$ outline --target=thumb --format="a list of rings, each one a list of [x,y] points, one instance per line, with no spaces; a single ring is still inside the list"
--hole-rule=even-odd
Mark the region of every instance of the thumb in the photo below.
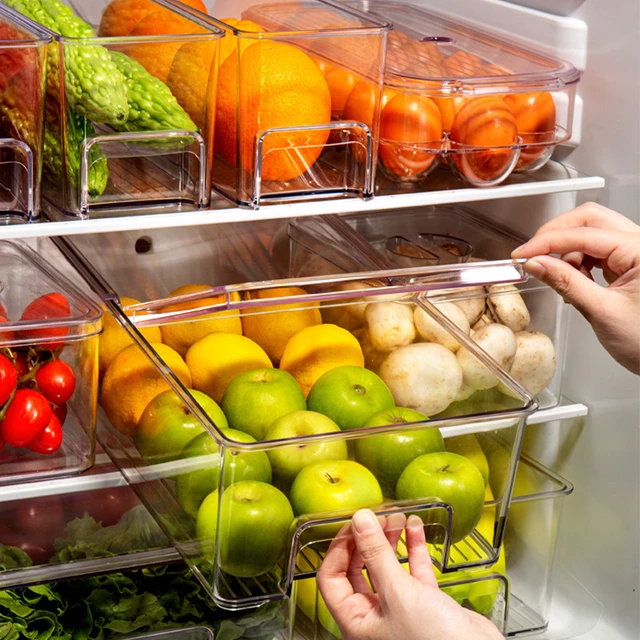
[[[407,573],[403,570],[398,561],[396,555],[377,518],[373,512],[367,509],[362,509],[355,513],[352,519],[353,536],[360,556],[368,572],[370,579],[382,601],[388,598],[392,592],[394,586],[408,577]]]
[[[602,305],[602,295],[606,290],[577,269],[561,259],[546,255],[540,255],[530,259],[524,264],[524,270],[528,273],[551,287],[567,302],[571,304],[589,320]]]

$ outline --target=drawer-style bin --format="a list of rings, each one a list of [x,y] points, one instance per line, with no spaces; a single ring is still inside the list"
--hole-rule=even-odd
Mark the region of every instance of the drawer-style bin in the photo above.
[[[312,276],[326,271],[331,264],[344,271],[383,269],[425,269],[468,264],[506,259],[514,249],[525,241],[467,208],[458,206],[444,206],[373,216],[366,214],[324,217],[320,220],[294,219],[279,231],[271,246],[274,262],[289,276]],[[444,315],[470,335],[477,344],[497,357],[495,336],[499,336],[499,345],[516,342],[515,357],[508,356],[501,364],[538,399],[543,407],[555,406],[560,397],[567,319],[566,305],[552,289],[530,277],[526,282],[510,285],[474,286],[429,292],[426,296]],[[364,310],[359,317],[352,314],[332,314],[333,321],[353,332],[364,344],[370,342]],[[438,338],[423,321],[419,314],[415,314],[416,339],[439,342]],[[384,356],[384,342],[374,337],[370,364]],[[474,380],[467,387],[469,401],[473,402],[474,389],[484,388],[484,384]]]
[[[22,242],[1,241],[0,246],[0,361],[2,365],[0,398],[0,485],[82,472],[92,465],[94,457],[96,406],[98,391],[98,336],[102,327],[102,311],[69,282]]]
[[[44,29],[30,23],[21,16],[13,14],[0,2],[0,224],[32,222],[40,217],[40,178],[42,163],[45,61],[46,49],[52,38]]]
[[[472,186],[493,186],[501,183],[514,171],[532,172],[546,163],[556,145],[567,141],[571,136],[576,88],[581,73],[571,65],[511,41],[474,28],[463,22],[407,4],[385,0],[359,1],[348,4],[394,24],[389,39],[385,69],[384,88],[378,126],[373,125],[376,137],[378,166],[384,177],[395,182],[428,182],[428,177],[437,166],[444,163],[459,179]],[[368,97],[369,87],[366,82],[355,86],[346,100],[342,117],[372,123],[376,114]]]
[[[362,346],[351,332],[323,319],[319,306],[349,311],[374,292],[370,305],[382,310],[376,323],[381,332],[397,333],[392,317],[385,329],[385,305],[399,306],[402,323],[418,303],[411,285],[335,292],[335,281],[299,284],[288,296],[276,282],[204,290],[168,300],[122,306],[113,298],[105,303],[131,342],[109,362],[102,378],[100,441],[218,604],[231,610],[289,597],[294,577],[308,573],[299,563],[301,552],[319,555],[357,508],[370,505],[380,513],[415,512],[422,514],[434,559],[442,571],[491,564],[497,560],[524,421],[536,405],[530,396],[462,333],[443,327],[475,366],[500,380],[517,399],[506,409],[490,394],[479,394],[473,414],[463,414],[450,406],[462,384],[462,366],[452,351],[440,345],[398,343],[378,375],[366,369]],[[459,464],[465,502],[414,481],[423,465],[433,464],[446,473],[452,463]],[[451,437],[470,434],[477,464],[462,453],[445,452]],[[498,266],[501,277],[523,278],[517,262]],[[341,388],[356,395],[337,409],[329,398]],[[436,282],[450,286],[460,275],[455,269]],[[485,279],[494,267],[468,268]],[[490,514],[490,527],[477,528],[483,512]],[[491,450],[511,450],[509,457],[490,456]],[[362,276],[369,282],[382,278],[383,273]],[[449,408],[450,417],[428,419]],[[372,394],[359,409],[358,396]],[[487,476],[493,476],[490,489],[485,488]],[[291,334],[283,348],[282,337]]]
[[[357,119],[353,121],[336,120],[335,100],[342,100],[358,75],[372,81],[379,100],[387,34],[390,24],[332,0],[283,1],[275,3],[256,0],[204,0],[199,11],[193,8],[193,14],[227,31],[221,46],[213,176],[213,189],[242,206],[255,207],[273,201],[352,195],[373,197],[373,147],[371,127]],[[340,64],[333,76],[323,75],[328,59]]]
[[[2,0],[42,25],[54,40],[48,49],[44,125],[43,195],[50,204],[47,215],[83,218],[163,205],[202,207],[210,202],[210,168],[213,151],[214,115],[218,51],[222,30],[194,16],[188,15],[164,0],[150,0],[144,4],[132,1],[81,0],[68,7],[62,0],[55,0],[37,11],[27,4],[13,0]]]

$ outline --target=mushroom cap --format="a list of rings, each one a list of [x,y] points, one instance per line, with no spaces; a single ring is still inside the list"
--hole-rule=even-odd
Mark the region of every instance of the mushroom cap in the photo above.
[[[440,344],[455,353],[460,347],[459,341],[446,329],[436,320],[431,317],[422,307],[417,306],[414,311],[414,321],[416,329],[420,336],[426,341]],[[470,326],[466,316],[458,306],[449,302],[442,302],[435,305],[438,310],[444,315],[464,333],[469,336],[470,330]]]
[[[377,302],[366,305],[365,316],[370,339],[373,346],[377,351],[389,352],[396,348],[410,344],[415,340],[416,334],[413,316],[413,305],[395,302]]]
[[[508,283],[503,285],[492,285],[487,288],[489,294],[487,303],[495,321],[508,327],[514,332],[523,331],[528,327],[530,320],[530,315],[527,307],[516,286]]]

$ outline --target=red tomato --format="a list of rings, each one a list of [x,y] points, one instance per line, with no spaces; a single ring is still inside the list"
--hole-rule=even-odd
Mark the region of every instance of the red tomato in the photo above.
[[[12,341],[14,337],[14,332],[8,330],[6,331],[0,331],[0,343]],[[0,325],[8,322],[6,311],[0,303]]]
[[[49,424],[33,439],[27,445],[28,448],[36,453],[47,454],[55,453],[61,446],[63,438],[62,428],[59,420],[53,412]]]
[[[437,159],[443,133],[441,114],[432,99],[419,95],[401,93],[391,98],[383,109],[380,124],[380,135],[381,141],[379,151],[380,160],[387,171],[402,179],[412,178],[423,174]]]
[[[556,114],[554,99],[549,92],[532,92],[530,93],[507,94],[503,99],[514,115],[519,135],[524,143],[538,144],[552,142],[555,136]],[[521,170],[530,166],[542,156],[548,146],[542,145],[522,149],[516,169]]]
[[[40,393],[50,402],[57,405],[67,402],[72,396],[74,392],[76,384],[76,380],[74,372],[70,365],[61,360],[54,360],[43,365],[37,372],[35,377]]]
[[[0,355],[0,408],[4,405],[10,397],[17,385],[18,375],[15,367],[12,362],[8,358],[1,354]]]
[[[53,292],[41,296],[31,302],[22,313],[21,320],[28,320],[32,321],[52,319],[67,318],[71,315],[68,299],[63,295],[57,292]],[[54,328],[47,328],[35,329],[21,332],[21,336],[34,339],[50,338],[64,338],[68,333],[68,327],[58,327]],[[63,345],[62,341],[47,342],[40,345],[44,348],[52,350],[58,349]]]
[[[10,530],[4,525],[0,527],[0,544],[19,548],[30,557],[34,565],[39,565],[48,563],[49,559],[55,554],[55,550],[52,539],[50,544],[43,543],[39,543],[17,532]]]
[[[505,177],[513,160],[515,152],[512,148],[507,148],[517,143],[517,129],[514,116],[503,100],[496,97],[487,96],[468,100],[455,115],[452,125],[450,136],[453,152],[453,161],[458,171],[473,184],[490,183]],[[472,151],[476,148],[485,148],[485,150]]]
[[[83,517],[86,513],[104,526],[110,526],[118,523],[123,515],[132,508],[141,504],[134,491],[129,486],[123,486],[73,494],[67,502],[68,507],[67,516],[69,520],[78,517]]]
[[[6,318],[8,317],[8,313],[6,308],[0,301],[0,316],[4,317],[5,321],[7,321]]]
[[[52,405],[53,414],[57,417],[59,421],[61,426],[64,426],[68,410],[66,403],[63,403],[59,405]]]
[[[0,431],[0,452],[2,451],[6,443]]]
[[[360,78],[352,72],[340,67],[335,67],[326,73],[325,77],[329,90],[331,98],[331,107],[332,115],[339,117],[341,116],[350,93]]]
[[[0,424],[3,436],[7,443],[15,447],[21,447],[26,445],[45,429],[51,420],[52,410],[51,406],[41,394],[31,389],[18,389],[5,415],[4,419]]]
[[[30,366],[27,358],[27,354],[22,351],[14,351],[16,360],[15,365],[17,369],[18,377],[21,378],[28,374],[30,370]]]

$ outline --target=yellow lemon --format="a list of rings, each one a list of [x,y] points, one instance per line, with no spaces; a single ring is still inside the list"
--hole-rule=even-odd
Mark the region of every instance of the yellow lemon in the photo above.
[[[245,372],[261,368],[271,368],[272,364],[268,356],[260,346],[250,339],[242,335],[227,333],[212,333],[203,338],[190,347],[186,355],[186,362],[191,374],[193,382],[193,388],[206,394],[219,403],[227,387],[234,378]]]
[[[109,313],[104,305],[102,305],[105,312],[103,318],[103,331],[99,337],[99,375],[102,377],[111,361],[125,348],[133,343],[132,339],[122,327],[118,323],[114,316]],[[140,328],[139,331],[147,341],[157,343],[162,342],[161,332],[158,326]],[[128,306],[134,304],[138,304],[140,301],[133,298],[122,296],[120,299],[122,306]],[[133,312],[125,311],[127,316],[131,316]]]
[[[311,303],[300,303],[273,305],[243,311],[242,320],[243,333],[262,347],[275,365],[279,363],[287,343],[291,337],[307,327],[322,324],[322,319],[319,309],[319,303]],[[254,299],[264,299],[298,295],[305,295],[305,290],[295,287],[260,290],[251,296]]]
[[[161,327],[162,341],[184,357],[190,347],[196,342],[210,333],[218,332],[242,334],[242,323],[237,311],[221,311],[216,313],[204,314],[196,317],[192,320],[183,322],[166,324]],[[224,295],[196,299],[192,301],[169,305],[162,308],[162,312],[168,312],[192,309],[197,309],[204,306],[224,302]],[[209,285],[199,284],[191,284],[180,287],[172,292],[169,296],[178,296],[208,289]],[[239,294],[232,293],[232,300],[240,300]]]
[[[108,419],[117,430],[128,435],[134,435],[140,418],[148,403],[162,392],[171,388],[154,365],[137,345],[130,345],[117,354],[108,367],[104,376],[101,397],[102,405]],[[151,347],[186,387],[191,387],[191,376],[185,363],[177,352],[165,345],[160,343],[152,343]]]
[[[324,373],[334,368],[347,365],[364,367],[364,358],[362,349],[358,341],[349,331],[332,324],[321,324],[305,328],[295,335],[288,341],[280,362],[280,369],[287,371],[296,379],[306,398],[314,384]]]

